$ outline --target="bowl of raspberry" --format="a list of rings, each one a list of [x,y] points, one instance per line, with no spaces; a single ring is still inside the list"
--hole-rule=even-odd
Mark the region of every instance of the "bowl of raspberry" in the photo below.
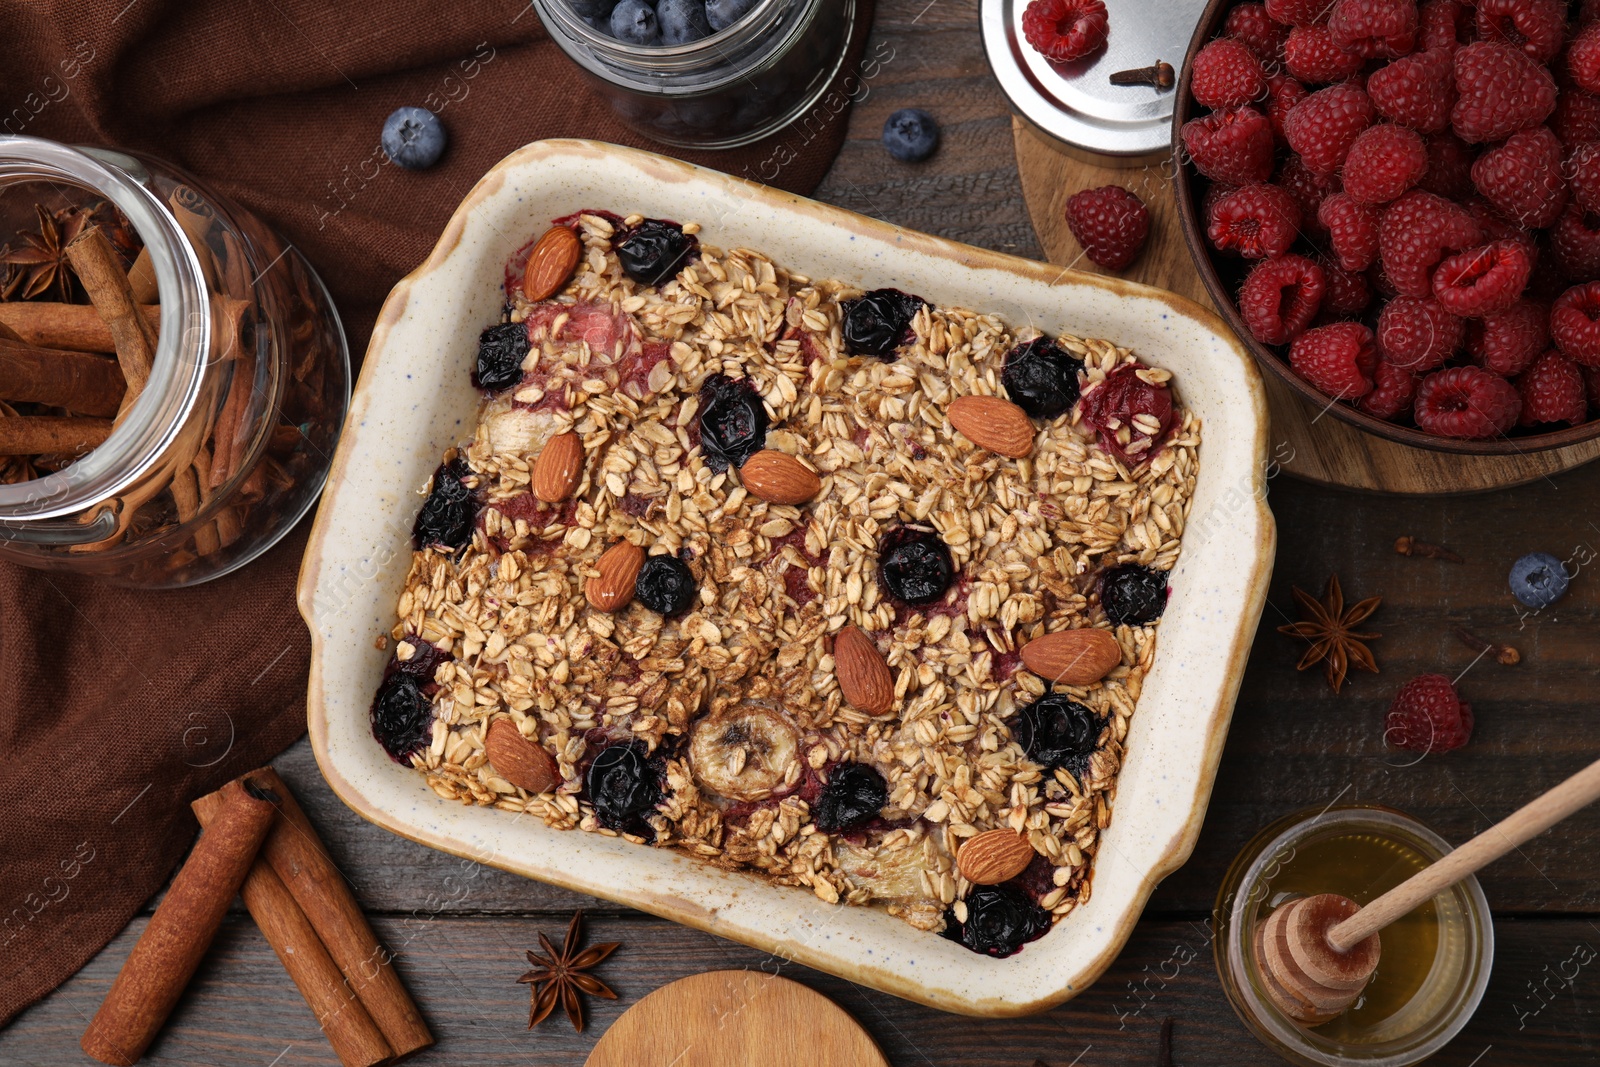
[[[1185,239],[1212,300],[1262,364],[1313,405],[1378,437],[1438,452],[1502,455],[1565,447],[1600,436],[1600,4],[1541,0],[1482,0],[1474,7],[1451,0],[1212,0],[1197,26],[1178,86],[1174,112],[1175,190]]]

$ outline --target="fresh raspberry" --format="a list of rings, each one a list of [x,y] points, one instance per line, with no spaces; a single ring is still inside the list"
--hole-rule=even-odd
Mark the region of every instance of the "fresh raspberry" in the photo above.
[[[1201,205],[1201,213],[1209,226],[1214,219],[1216,206],[1239,187],[1228,183],[1212,182],[1207,188],[1202,198]]]
[[[1371,123],[1373,109],[1365,91],[1347,84],[1326,87],[1311,94],[1288,113],[1284,123],[1285,139],[1312,171],[1329,175],[1338,170],[1356,136]]]
[[[1273,182],[1290,192],[1300,205],[1303,229],[1321,235],[1321,225],[1318,219],[1318,212],[1323,199],[1339,191],[1338,178],[1332,174],[1317,174],[1308,169],[1298,155],[1290,155],[1285,161]]]
[[[1463,4],[1450,0],[1427,0],[1419,6],[1417,51],[1441,51],[1447,56],[1452,55],[1459,46],[1469,42],[1471,38],[1468,32],[1470,25],[1469,9]]]
[[[1289,354],[1290,366],[1318,390],[1335,399],[1356,399],[1371,391],[1378,357],[1371,330],[1357,322],[1338,322],[1308,330],[1293,340]]]
[[[1419,378],[1412,372],[1395,366],[1385,361],[1380,361],[1374,372],[1374,389],[1356,401],[1357,408],[1376,417],[1391,421],[1397,421],[1411,412]]]
[[[1415,0],[1337,0],[1330,14],[1328,25],[1337,47],[1365,58],[1392,58],[1410,53],[1415,45],[1418,20],[1418,14]]]
[[[1447,128],[1455,95],[1451,60],[1448,53],[1439,49],[1414,54],[1394,60],[1372,74],[1367,81],[1367,91],[1375,109],[1391,121],[1425,133],[1433,133]]]
[[[1558,297],[1552,307],[1549,326],[1551,338],[1563,354],[1573,361],[1587,366],[1600,367],[1600,282],[1589,282],[1573,287]]]
[[[1360,316],[1372,303],[1372,291],[1365,274],[1346,270],[1327,260],[1319,258],[1317,263],[1324,273],[1326,288],[1319,319],[1333,321]]]
[[[1415,131],[1402,126],[1385,123],[1364,129],[1353,141],[1346,156],[1343,169],[1343,191],[1356,200],[1370,204],[1383,204],[1394,200],[1415,184],[1425,172],[1427,164],[1426,150],[1422,137]]]
[[[1501,313],[1478,320],[1468,320],[1466,348],[1474,362],[1486,370],[1509,379],[1522,372],[1550,344],[1548,328],[1549,311],[1545,306],[1523,299]]]
[[[1318,313],[1326,290],[1326,279],[1319,265],[1298,255],[1290,253],[1266,260],[1253,269],[1241,287],[1239,297],[1240,312],[1252,335],[1263,344],[1281,345],[1289,342],[1304,331]]]
[[[1371,286],[1380,299],[1385,301],[1393,299],[1401,294],[1383,269],[1380,260],[1374,263],[1367,273]]]
[[[1441,674],[1424,674],[1409,681],[1400,688],[1386,716],[1384,741],[1391,746],[1424,753],[1443,753],[1462,747],[1470,738],[1475,723],[1470,705],[1460,700],[1450,680]]]
[[[1560,92],[1556,108],[1550,120],[1550,126],[1568,149],[1593,141],[1600,140],[1600,98],[1569,86]]]
[[[1600,279],[1600,214],[1583,212],[1576,204],[1571,204],[1549,231],[1550,253],[1555,265],[1566,279],[1573,282],[1582,282]]]
[[[1290,193],[1280,187],[1265,183],[1256,183],[1241,188],[1217,204],[1208,227],[1208,236],[1214,247],[1221,251],[1231,250],[1248,259],[1258,259],[1282,254],[1288,250],[1297,236],[1301,213],[1298,203]]]
[[[1244,43],[1262,63],[1274,63],[1281,59],[1287,35],[1285,27],[1271,18],[1263,3],[1241,3],[1230,9],[1224,24],[1223,33]]]
[[[1383,306],[1377,321],[1376,342],[1383,361],[1413,373],[1423,373],[1441,366],[1454,356],[1461,346],[1465,330],[1465,321],[1452,315],[1434,299],[1398,296]]]
[[[1239,185],[1266,180],[1272,172],[1275,145],[1271,125],[1264,115],[1250,107],[1242,107],[1231,111],[1217,112],[1185,122],[1181,131],[1184,148],[1200,172],[1214,180]]]
[[[1429,167],[1417,187],[1449,200],[1461,200],[1472,192],[1471,167],[1474,157],[1471,150],[1451,132],[1443,132],[1429,136],[1426,140]]]
[[[1276,73],[1267,78],[1266,108],[1275,136],[1281,141],[1283,137],[1283,121],[1289,111],[1308,95],[1308,91],[1298,81],[1286,74]]]
[[[1108,270],[1122,270],[1136,259],[1148,236],[1149,215],[1145,205],[1137,195],[1120,186],[1108,185],[1099,188],[1079,191],[1069,198],[1066,207],[1066,220],[1073,235],[1084,248],[1090,261]]]
[[[1269,16],[1274,20],[1287,26],[1300,26],[1311,25],[1326,22],[1329,12],[1330,0],[1264,0],[1264,6]]]
[[[1567,200],[1567,187],[1561,173],[1562,147],[1556,136],[1548,128],[1541,126],[1515,133],[1502,143],[1486,149],[1473,164],[1471,172],[1474,185],[1502,216],[1528,228],[1548,228],[1559,216]]]
[[[1460,317],[1481,317],[1503,311],[1512,306],[1523,293],[1533,268],[1533,257],[1530,243],[1512,239],[1496,241],[1446,259],[1435,270],[1432,281],[1434,295],[1447,310]]]
[[[1484,242],[1511,239],[1528,239],[1528,233],[1514,223],[1509,221],[1483,196],[1474,194],[1458,202],[1465,208],[1478,226]]]
[[[1513,427],[1520,412],[1521,397],[1508,381],[1478,367],[1466,366],[1442,369],[1422,379],[1418,387],[1414,405],[1414,417],[1421,430],[1440,436],[1470,439],[1481,439],[1505,433]]]
[[[1591,22],[1575,36],[1568,47],[1566,58],[1566,70],[1573,83],[1580,89],[1591,94],[1600,93],[1600,23]]]
[[[1364,271],[1373,263],[1378,251],[1378,217],[1376,208],[1358,201],[1343,192],[1327,197],[1318,208],[1318,219],[1328,232],[1328,243],[1341,268],[1352,271]]]
[[[1047,58],[1059,62],[1067,62],[1087,56],[1106,42],[1109,27],[1107,11],[1102,0],[1032,0],[1025,9],[1022,22],[1025,36],[1030,45]]]
[[[1558,264],[1552,248],[1551,230],[1529,235],[1523,235],[1523,240],[1531,240],[1534,244],[1534,266],[1524,293],[1523,299],[1544,303],[1552,301],[1572,283]]]
[[[1586,212],[1600,213],[1600,143],[1588,143],[1577,146],[1568,157],[1564,170],[1569,186],[1572,199],[1580,209]]]
[[[1592,408],[1600,408],[1600,368],[1593,368],[1579,365],[1585,381],[1588,400]]]
[[[1518,49],[1505,44],[1479,41],[1461,48],[1454,55],[1453,72],[1458,98],[1450,114],[1455,133],[1469,144],[1501,140],[1520,130],[1543,123],[1554,110],[1557,94],[1555,83],[1549,71]]]
[[[1588,402],[1585,380],[1579,366],[1552,348],[1535,359],[1532,365],[1514,382],[1522,398],[1522,409],[1518,424],[1526,427],[1549,423],[1566,423],[1574,425],[1587,420]]]
[[[1521,49],[1536,62],[1546,64],[1558,54],[1565,36],[1566,6],[1563,0],[1477,0],[1476,24],[1479,40],[1504,43]]]
[[[1244,105],[1263,95],[1266,85],[1260,61],[1246,45],[1230,38],[1222,37],[1208,42],[1193,58],[1191,69],[1191,93],[1198,103],[1214,110],[1223,110]]]
[[[1580,28],[1600,18],[1600,0],[1581,0],[1577,13],[1573,21],[1575,26]]]
[[[1379,255],[1385,273],[1399,293],[1421,297],[1432,293],[1431,278],[1434,268],[1447,254],[1476,246],[1481,240],[1479,228],[1465,209],[1431,193],[1413,190],[1384,209],[1379,219]]]
[[[1306,84],[1326,84],[1341,81],[1360,71],[1365,62],[1362,57],[1343,51],[1334,45],[1330,31],[1325,25],[1295,27],[1289,32],[1284,49],[1284,66],[1292,76]]]

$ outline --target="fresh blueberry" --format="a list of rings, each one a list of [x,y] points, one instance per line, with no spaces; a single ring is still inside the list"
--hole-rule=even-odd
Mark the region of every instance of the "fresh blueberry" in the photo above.
[[[603,25],[608,19],[618,0],[568,0],[569,5],[576,15],[592,26]]]
[[[713,31],[719,31],[732,25],[744,17],[750,10],[756,6],[757,0],[706,0],[705,9],[707,19]]]
[[[685,44],[708,36],[713,32],[708,21],[703,0],[658,0],[657,9],[663,43],[670,45]]]
[[[435,114],[421,107],[407,106],[394,110],[385,121],[381,136],[381,145],[388,158],[405,169],[416,170],[428,168],[438,161],[446,146],[447,138],[443,125]]]
[[[898,110],[891,114],[885,122],[882,133],[882,143],[893,158],[903,162],[920,162],[932,155],[939,145],[940,133],[936,120],[928,113],[920,109],[907,108]]]
[[[661,38],[661,26],[655,10],[642,0],[621,0],[611,12],[609,23],[612,35],[625,43],[643,46],[660,44]]]
[[[1510,573],[1510,588],[1517,600],[1529,608],[1539,609],[1550,606],[1564,596],[1570,584],[1570,578],[1562,562],[1550,553],[1535,552],[1523,556],[1514,563]]]

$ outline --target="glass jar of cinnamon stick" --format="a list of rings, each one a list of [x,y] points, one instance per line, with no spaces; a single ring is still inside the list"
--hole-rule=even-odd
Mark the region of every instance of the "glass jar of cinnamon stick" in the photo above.
[[[30,137],[0,137],[0,557],[30,566],[88,573],[130,586],[169,587],[196,584],[243,566],[279,540],[311,506],[323,485],[349,399],[349,357],[339,318],[321,282],[300,254],[250,214],[165,162],[116,150],[74,148]]]

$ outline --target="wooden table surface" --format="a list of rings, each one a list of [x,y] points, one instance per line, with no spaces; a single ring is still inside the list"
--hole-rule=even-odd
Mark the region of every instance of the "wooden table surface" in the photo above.
[[[1276,478],[1270,498],[1281,528],[1278,563],[1201,840],[1190,863],[1160,887],[1129,945],[1102,980],[1078,999],[1027,1020],[983,1021],[939,1013],[778,960],[728,941],[431,851],[361,822],[323,784],[304,740],[277,761],[368,909],[440,1041],[416,1065],[578,1064],[618,1014],[664,982],[711,968],[760,967],[797,979],[835,999],[871,1032],[893,1065],[1153,1065],[1162,1018],[1175,1018],[1175,1063],[1189,1067],[1280,1063],[1245,1032],[1223,998],[1212,963],[1208,917],[1224,867],[1253,832],[1283,814],[1336,801],[1387,804],[1413,814],[1458,843],[1600,755],[1594,647],[1600,634],[1600,586],[1587,564],[1600,553],[1600,464],[1508,492],[1446,499],[1365,497]],[[1024,256],[1040,255],[1017,181],[1009,114],[982,56],[975,0],[880,0],[874,41],[894,50],[851,119],[851,139],[818,193],[821,199],[917,229]],[[1488,869],[1481,880],[1496,913],[1496,961],[1490,989],[1469,1028],[1433,1062],[1446,1065],[1595,1064],[1600,1050],[1600,810],[1582,813]],[[247,915],[235,911],[147,1064],[282,1067],[337,1064],[313,1019]],[[1340,575],[1349,598],[1383,595],[1374,647],[1381,675],[1354,674],[1342,697],[1331,696],[1318,673],[1293,671],[1301,648],[1274,628],[1293,616],[1291,585],[1319,592],[1330,572]],[[579,1036],[559,1017],[526,1031],[527,987],[515,983],[539,929],[558,939],[573,907],[589,908],[591,937],[625,943],[597,972],[621,994],[618,1002],[592,1001],[589,1028]],[[85,1064],[77,1040],[144,923],[140,918],[72,980],[0,1033],[0,1066]],[[1382,746],[1382,716],[1398,684],[1417,673],[1455,675],[1478,720],[1469,747],[1414,763]],[[1584,564],[1569,596],[1554,609],[1523,620],[1505,585],[1511,560],[1536,548]],[[922,106],[939,117],[945,137],[936,158],[918,167],[894,164],[877,143],[884,117],[899,106]],[[1453,635],[1458,625],[1517,646],[1524,661],[1514,668],[1479,659]],[[1464,565],[1397,556],[1391,545],[1399,534],[1447,544],[1467,559]]]

